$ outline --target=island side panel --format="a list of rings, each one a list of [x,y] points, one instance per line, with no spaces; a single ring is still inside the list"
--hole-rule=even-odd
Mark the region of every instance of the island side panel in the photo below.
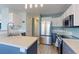
[[[37,54],[37,39],[26,51],[27,54]]]
[[[16,47],[10,46],[4,44],[0,44],[0,54],[21,54],[20,49]]]

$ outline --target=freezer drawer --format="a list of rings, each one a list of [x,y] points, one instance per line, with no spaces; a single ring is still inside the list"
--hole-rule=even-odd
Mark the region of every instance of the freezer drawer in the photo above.
[[[41,36],[40,43],[43,44],[52,44],[52,41],[50,36]]]

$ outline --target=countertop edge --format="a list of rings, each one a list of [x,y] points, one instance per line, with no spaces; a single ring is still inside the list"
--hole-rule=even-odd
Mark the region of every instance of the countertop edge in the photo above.
[[[71,40],[75,40],[74,41],[78,40],[77,38],[76,40],[74,39],[63,39],[63,40],[73,51],[77,54],[79,54],[79,52],[74,51],[77,50],[71,46],[73,45],[69,45],[69,43],[65,41]]]
[[[33,40],[34,41],[30,43],[32,44],[30,44],[26,47],[21,46],[16,44],[5,42],[0,42],[0,44],[2,44],[15,47],[19,48],[28,49],[34,42],[38,40],[38,36],[37,38]]]

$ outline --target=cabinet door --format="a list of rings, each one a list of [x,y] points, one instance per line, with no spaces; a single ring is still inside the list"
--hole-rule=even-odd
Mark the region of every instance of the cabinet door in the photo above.
[[[75,53],[64,41],[63,46],[63,54],[75,54]]]
[[[79,4],[77,4],[73,6],[74,8],[74,26],[79,26]]]
[[[61,17],[55,17],[57,18],[52,18],[52,25],[58,27],[59,27],[63,26],[63,19],[62,21]]]

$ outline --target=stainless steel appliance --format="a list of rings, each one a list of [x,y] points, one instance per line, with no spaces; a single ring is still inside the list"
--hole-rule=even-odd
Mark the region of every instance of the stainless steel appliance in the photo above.
[[[45,20],[41,22],[41,36],[40,43],[45,44],[51,44],[52,43],[51,36],[51,30],[52,22],[51,21],[47,21]]]
[[[64,27],[71,27],[75,25],[73,25],[74,19],[74,15],[73,14],[68,16],[67,16],[63,22]]]

